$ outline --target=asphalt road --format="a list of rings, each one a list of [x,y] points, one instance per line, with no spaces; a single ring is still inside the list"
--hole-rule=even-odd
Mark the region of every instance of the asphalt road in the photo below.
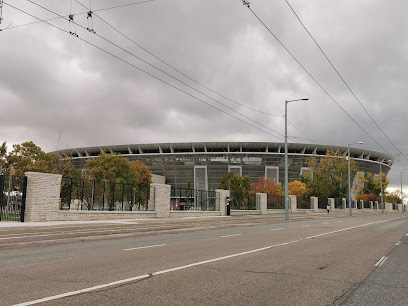
[[[351,217],[319,214],[310,218],[301,217],[284,222],[275,216],[256,216],[210,219],[147,221],[130,223],[100,224],[0,228],[0,259],[0,296],[2,305],[29,305],[39,303],[46,305],[330,305],[334,304],[361,305],[359,299],[365,295],[364,286],[371,288],[370,279],[379,272],[383,272],[381,283],[398,275],[406,281],[404,264],[407,260],[404,252],[406,236],[408,229],[408,220],[405,214],[361,214]],[[393,285],[375,288],[384,301],[394,296],[390,289]],[[388,257],[382,265],[377,263],[384,257]]]

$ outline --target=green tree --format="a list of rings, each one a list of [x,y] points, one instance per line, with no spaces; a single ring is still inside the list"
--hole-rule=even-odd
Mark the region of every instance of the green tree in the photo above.
[[[141,162],[139,161],[132,161],[131,163],[131,167],[132,169],[136,174],[138,178],[138,184],[143,185],[150,185],[152,182],[152,174],[150,168]]]
[[[385,191],[384,202],[386,202],[396,204],[401,204],[401,194],[400,190],[395,190],[395,191],[390,193],[386,192]]]
[[[228,190],[245,194],[248,194],[251,190],[250,177],[248,176],[241,176],[232,172],[230,172],[222,178],[220,182],[219,188],[221,189]]]
[[[381,178],[379,174],[378,175],[374,177],[375,176],[371,173],[367,173],[366,177],[362,174],[359,174],[359,185],[360,185],[364,186],[358,189],[359,194],[374,194],[379,195],[381,192]],[[385,173],[382,173],[382,187],[384,191],[385,191],[389,183],[389,181]]]
[[[119,183],[136,185],[138,183],[139,177],[137,172],[133,170],[132,166],[128,158],[124,157],[120,154],[108,154],[103,152],[96,158],[87,160],[85,166],[85,171],[86,177],[94,180]]]
[[[0,174],[6,174],[7,168],[7,143],[5,142],[3,142],[0,147]]]
[[[320,158],[313,156],[306,161],[310,169],[301,177],[301,181],[306,184],[307,195],[310,196],[338,198],[346,197],[348,190],[348,161],[342,156],[340,151],[328,150],[325,156]],[[350,166],[351,178],[353,178],[357,171],[357,164],[352,158],[350,161]]]

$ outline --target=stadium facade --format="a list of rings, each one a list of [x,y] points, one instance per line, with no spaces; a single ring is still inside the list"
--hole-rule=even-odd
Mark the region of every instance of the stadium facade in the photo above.
[[[154,175],[165,176],[165,183],[176,187],[185,188],[189,185],[191,189],[210,190],[217,188],[222,177],[231,171],[238,174],[251,176],[251,183],[257,181],[259,177],[265,177],[284,184],[284,143],[254,142],[195,142],[193,143],[169,143],[120,145],[89,147],[62,150],[58,153],[72,156],[73,165],[77,168],[82,169],[87,159],[96,158],[101,152],[112,153],[118,153],[129,158],[129,160],[139,160],[148,166]],[[314,155],[318,158],[325,156],[328,149],[342,152],[342,159],[347,157],[347,147],[323,145],[290,143],[288,147],[288,169],[289,181],[297,179],[307,170],[307,159]],[[350,148],[350,154],[357,163],[358,171],[365,173],[379,173],[381,164],[383,173],[388,173],[394,160],[391,155],[359,148]]]

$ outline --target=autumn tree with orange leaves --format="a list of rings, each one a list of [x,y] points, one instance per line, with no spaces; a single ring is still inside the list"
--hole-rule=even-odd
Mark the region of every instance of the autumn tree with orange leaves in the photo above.
[[[263,177],[259,177],[257,182],[253,183],[252,186],[252,193],[265,193],[273,195],[281,195],[282,193],[282,187],[280,183],[277,183],[272,180],[268,178],[266,179]]]

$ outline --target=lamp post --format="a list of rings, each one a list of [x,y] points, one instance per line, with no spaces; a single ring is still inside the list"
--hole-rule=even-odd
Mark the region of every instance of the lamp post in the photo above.
[[[382,163],[380,160],[380,177],[381,193],[381,203],[382,213],[384,213],[383,195],[383,191],[382,178]],[[391,160],[386,161],[389,162],[391,162]]]
[[[402,171],[404,172],[400,172],[400,176],[401,180],[400,179],[401,183],[401,199],[402,211],[404,211],[403,197],[402,182],[402,174],[406,172],[408,172],[408,171]]]
[[[350,158],[351,160],[350,151],[350,146],[356,144],[363,144],[363,142],[355,142],[357,143],[348,144],[348,185],[349,203],[349,216],[352,216],[351,198],[351,182],[350,175]]]
[[[288,157],[287,138],[287,104],[291,102],[302,101],[307,101],[310,99],[306,98],[302,98],[302,99],[289,100],[285,100],[285,220],[289,220],[288,208],[289,204],[288,193]]]

